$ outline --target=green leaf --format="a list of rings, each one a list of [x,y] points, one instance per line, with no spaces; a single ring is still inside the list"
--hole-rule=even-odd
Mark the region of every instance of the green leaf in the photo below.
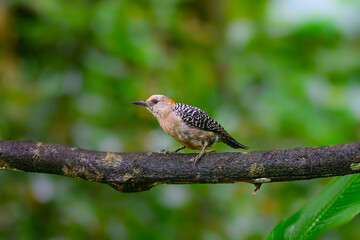
[[[314,199],[288,218],[280,222],[271,232],[267,239],[271,240],[272,239],[313,239],[328,230],[336,226],[346,223],[359,213],[360,209],[360,196],[359,192],[360,188],[360,174],[350,175],[338,178],[330,184]]]

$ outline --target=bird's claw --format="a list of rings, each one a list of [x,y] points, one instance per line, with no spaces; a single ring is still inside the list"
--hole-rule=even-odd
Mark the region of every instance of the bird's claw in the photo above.
[[[204,151],[201,155],[201,153],[195,157],[190,159],[190,162],[194,162],[194,166],[195,164],[196,166],[199,161],[203,156],[204,155],[210,153],[216,153],[216,150],[214,149],[206,151]]]
[[[197,156],[195,157],[190,159],[190,162],[193,162],[194,166],[196,166],[201,157],[200,158]]]
[[[165,155],[170,153],[172,152],[165,149],[161,149],[160,148],[159,153],[161,153]]]

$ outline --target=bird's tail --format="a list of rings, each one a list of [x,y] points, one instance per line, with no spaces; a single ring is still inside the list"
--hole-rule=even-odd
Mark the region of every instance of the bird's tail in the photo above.
[[[235,139],[230,136],[225,136],[222,138],[222,142],[223,142],[229,146],[236,149],[240,148],[245,149],[249,149],[249,147],[248,147],[244,145],[243,145],[235,140]]]

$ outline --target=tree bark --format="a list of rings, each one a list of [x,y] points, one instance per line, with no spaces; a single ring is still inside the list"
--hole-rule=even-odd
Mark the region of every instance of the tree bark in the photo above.
[[[349,143],[331,146],[296,148],[291,149],[247,152],[234,152],[210,154],[205,155],[196,165],[190,160],[198,154],[166,154],[147,152],[121,153],[93,151],[69,146],[27,141],[0,141],[0,168],[7,170],[22,170],[20,171],[54,174],[107,184],[122,192],[135,192],[147,190],[159,184],[223,183],[246,182],[255,184],[254,193],[259,190],[262,183],[300,180],[360,173],[360,142]]]

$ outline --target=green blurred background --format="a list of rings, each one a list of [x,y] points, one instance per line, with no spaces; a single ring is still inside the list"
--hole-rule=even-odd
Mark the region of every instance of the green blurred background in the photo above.
[[[88,149],[108,151],[157,151],[161,148],[174,149],[180,145],[161,130],[155,118],[144,109],[130,104],[133,100],[144,100],[153,94],[164,94],[176,101],[200,107],[221,123],[238,140],[253,150],[274,149],[335,144],[360,140],[360,2],[356,0],[327,0],[217,1],[143,0],[139,1],[101,0],[5,0],[0,3],[0,140],[30,140],[71,145]],[[266,184],[255,197],[251,196],[253,186],[248,184],[196,185],[159,186],[147,192],[132,194],[120,193],[105,185],[57,176],[0,171],[0,239],[50,239],[54,240],[85,239],[263,239],[278,222],[295,211],[318,194],[331,179]],[[360,239],[360,218],[356,217],[352,222],[326,233],[321,239]],[[234,150],[221,143],[214,147],[220,152]]]

